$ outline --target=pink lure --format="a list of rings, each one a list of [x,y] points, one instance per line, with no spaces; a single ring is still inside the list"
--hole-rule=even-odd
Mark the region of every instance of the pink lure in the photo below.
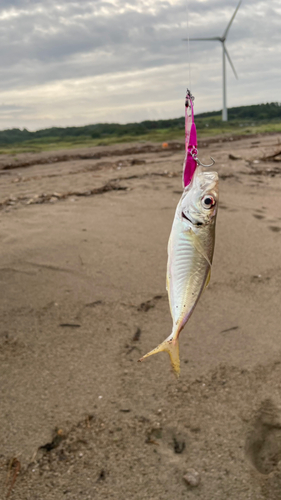
[[[186,153],[184,162],[183,175],[183,184],[184,188],[189,185],[193,177],[195,170],[197,166],[197,162],[195,158],[197,157],[197,137],[196,128],[194,120],[193,98],[189,90],[187,90],[185,106],[185,149]]]

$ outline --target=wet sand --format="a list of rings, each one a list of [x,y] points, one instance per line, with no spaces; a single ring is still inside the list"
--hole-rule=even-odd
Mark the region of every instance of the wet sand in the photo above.
[[[155,144],[136,144],[0,157],[1,318],[0,329],[0,497],[21,500],[102,499],[162,500],[181,499],[277,500],[281,498],[281,307],[281,162],[262,159],[281,149],[281,134],[274,134],[223,142],[218,138],[200,143],[199,156],[204,163],[214,156],[220,177],[220,203],[217,224],[217,236],[211,282],[180,338],[181,374],[178,382],[171,373],[166,353],[154,356],[139,365],[137,359],[160,343],[170,333],[171,321],[165,284],[168,239],[177,203],[181,193],[181,175],[184,152],[182,143],[174,143],[166,150]]]

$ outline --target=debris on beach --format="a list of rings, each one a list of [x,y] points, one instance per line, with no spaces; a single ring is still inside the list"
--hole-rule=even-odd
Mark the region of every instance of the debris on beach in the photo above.
[[[109,182],[99,188],[94,188],[83,191],[70,191],[62,193],[54,192],[49,194],[45,193],[39,194],[41,195],[36,194],[31,198],[24,196],[20,196],[16,198],[11,196],[0,203],[0,209],[6,206],[13,205],[17,203],[21,202],[26,205],[41,204],[48,202],[51,203],[62,199],[66,199],[75,196],[75,197],[90,196],[101,194],[106,192],[115,190],[116,191],[125,190],[129,189],[125,186],[121,186],[118,180]]]
[[[188,485],[192,487],[196,487],[199,485],[200,481],[200,475],[195,469],[191,468],[189,469],[188,469],[186,473],[183,477],[183,478],[187,485]]]
[[[281,162],[281,150],[277,150],[275,153],[263,156],[261,159],[263,161]]]
[[[241,156],[235,155],[231,153],[228,155],[228,158],[231,160],[241,160],[242,158]]]

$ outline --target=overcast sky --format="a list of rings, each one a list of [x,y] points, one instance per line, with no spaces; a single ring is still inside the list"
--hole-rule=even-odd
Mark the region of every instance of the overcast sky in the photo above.
[[[0,129],[16,127],[32,130],[54,126],[81,125],[103,122],[125,122],[178,117],[183,115],[185,90],[188,85],[195,97],[195,112],[209,111],[222,108],[222,51],[220,42],[190,42],[188,55],[188,43],[181,40],[187,37],[222,36],[239,0],[43,0],[0,0],[0,76]],[[281,0],[243,0],[228,35],[227,47],[239,77],[236,81],[228,62],[227,67],[228,107],[281,100]]]

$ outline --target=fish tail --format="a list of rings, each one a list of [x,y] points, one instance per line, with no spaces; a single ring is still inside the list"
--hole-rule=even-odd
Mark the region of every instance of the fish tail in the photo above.
[[[154,349],[148,353],[137,361],[141,362],[146,358],[159,352],[163,351],[168,353],[169,354],[172,367],[174,373],[176,377],[179,377],[180,371],[179,345],[178,337],[174,338],[172,338],[168,337],[165,341],[160,344]]]

